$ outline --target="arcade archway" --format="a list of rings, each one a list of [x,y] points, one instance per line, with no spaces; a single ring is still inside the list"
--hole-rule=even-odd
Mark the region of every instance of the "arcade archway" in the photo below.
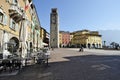
[[[9,41],[8,45],[8,49],[11,53],[11,50],[13,52],[17,52],[17,51],[19,47],[19,41],[16,37],[12,37]]]

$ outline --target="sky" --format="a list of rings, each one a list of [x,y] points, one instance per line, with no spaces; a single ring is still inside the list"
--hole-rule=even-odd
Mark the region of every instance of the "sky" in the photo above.
[[[69,31],[71,32],[84,29],[93,30],[120,30],[120,0],[33,0],[34,3],[36,7],[40,22],[42,27],[46,29],[49,33],[50,31],[50,18],[51,8],[56,8],[58,9],[59,21],[59,28],[60,30]]]

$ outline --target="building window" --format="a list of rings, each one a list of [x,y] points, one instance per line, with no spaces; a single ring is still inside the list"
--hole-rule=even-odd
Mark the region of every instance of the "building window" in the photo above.
[[[14,3],[18,3],[18,1],[17,0],[13,0],[16,2]]]
[[[17,0],[13,0],[14,5],[15,4],[18,4],[18,1]]]
[[[15,22],[13,20],[12,25],[12,29],[15,29]]]
[[[10,19],[10,28],[14,30],[15,30],[17,25],[13,19]]]
[[[7,25],[7,16],[0,7],[0,23],[3,25]]]
[[[0,23],[3,23],[3,19],[4,15],[0,12]]]

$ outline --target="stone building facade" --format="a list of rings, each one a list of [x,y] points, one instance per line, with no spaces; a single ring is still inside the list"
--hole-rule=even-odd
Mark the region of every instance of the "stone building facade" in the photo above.
[[[52,8],[50,16],[50,47],[55,48],[59,48],[59,21],[58,12],[57,8]]]

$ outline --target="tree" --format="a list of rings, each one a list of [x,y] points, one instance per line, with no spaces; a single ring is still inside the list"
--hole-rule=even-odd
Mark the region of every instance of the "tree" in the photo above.
[[[103,41],[104,45],[105,47],[106,45],[106,41]]]
[[[110,44],[113,48],[118,49],[119,45],[118,43],[114,42],[113,42]]]
[[[111,43],[110,44],[114,49],[115,47],[115,42],[113,42]]]

